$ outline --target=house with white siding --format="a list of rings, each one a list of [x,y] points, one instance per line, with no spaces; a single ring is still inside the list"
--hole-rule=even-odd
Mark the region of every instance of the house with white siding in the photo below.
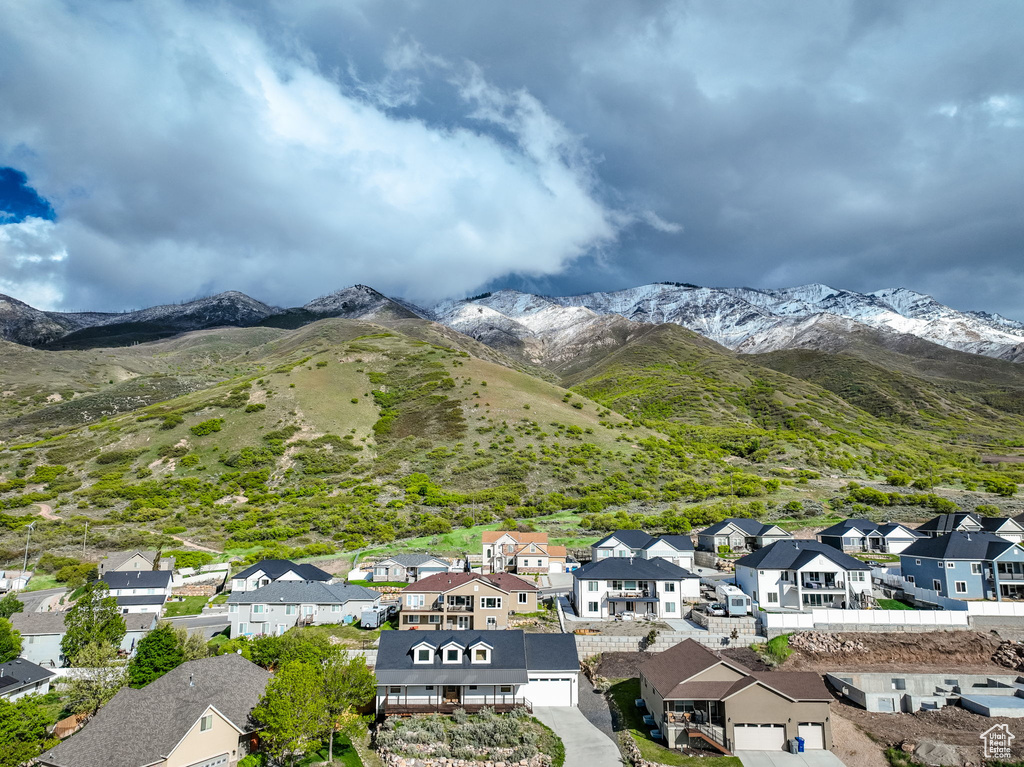
[[[632,617],[683,618],[689,603],[699,600],[699,577],[689,571],[663,559],[622,558],[614,557],[594,561],[574,571],[572,601],[577,615],[582,618],[607,619],[626,614]]]

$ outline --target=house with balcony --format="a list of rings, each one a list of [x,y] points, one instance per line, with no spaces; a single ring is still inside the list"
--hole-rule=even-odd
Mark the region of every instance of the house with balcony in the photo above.
[[[232,592],[227,601],[232,636],[280,635],[297,626],[349,623],[359,619],[364,609],[378,607],[381,596],[379,592],[360,586],[338,583],[280,581],[250,591]]]
[[[940,514],[917,527],[917,531],[927,537],[935,538],[953,532],[963,532],[967,533],[986,532],[999,536],[1013,543],[1019,543],[1024,542],[1024,526],[1015,518],[987,517],[971,512],[961,512],[950,514]]]
[[[872,601],[871,566],[833,547],[817,541],[791,539],[779,541],[737,560],[735,564],[736,585],[764,609],[784,609],[803,610],[817,608],[856,608],[869,606]]]
[[[803,737],[806,750],[830,749],[832,744],[830,709],[831,696],[820,675],[812,672],[753,672],[738,662],[723,658],[690,638],[640,664],[641,698],[670,749],[694,748],[728,755],[738,751],[783,750],[792,738]]]
[[[701,551],[735,553],[753,552],[779,541],[790,539],[792,535],[776,525],[764,524],[755,519],[743,518],[728,518],[699,532],[697,536],[697,549]]]
[[[484,575],[472,573],[439,573],[424,578],[404,588],[400,593],[401,602],[399,624],[401,630],[441,631],[499,630],[508,628],[509,617],[517,613],[532,613],[538,610],[538,587],[530,581],[509,573],[492,573]]]
[[[413,583],[425,577],[439,573],[446,573],[450,571],[452,565],[449,561],[441,558],[423,554],[405,554],[395,556],[376,562],[373,566],[373,580],[377,582],[400,582]]]
[[[259,562],[241,571],[230,579],[230,590],[234,592],[243,592],[266,586],[279,581],[299,582],[304,581],[314,581],[328,583],[333,580],[331,575],[311,564],[297,564],[288,560],[268,559]]]
[[[556,546],[549,543],[547,533],[523,533],[516,531],[484,531],[482,538],[482,573],[511,572],[521,574],[538,574],[565,571],[566,551],[564,546]]]
[[[692,569],[694,554],[693,542],[688,535],[669,535],[654,537],[641,530],[616,530],[591,546],[591,561],[610,558],[626,558],[630,557],[646,559],[662,558],[684,569]]]
[[[116,598],[118,607],[123,614],[138,613],[160,613],[167,599],[172,593],[172,572],[168,570],[107,570],[100,579],[108,586],[110,596]]]
[[[639,618],[682,619],[690,603],[699,600],[699,577],[689,571],[663,559],[620,558],[616,557],[593,561],[573,572],[572,602],[577,615],[582,618],[605,619],[620,617]]]
[[[903,551],[900,557],[902,576],[917,587],[935,591],[942,596],[957,599],[1024,599],[1024,548],[992,533],[954,531],[938,537],[922,538]]]
[[[377,680],[376,712],[385,716],[424,713],[451,713],[460,708],[473,713],[486,706],[502,713],[521,706],[532,712],[534,706],[573,706],[577,704],[579,664],[574,634],[527,634],[520,630],[494,631],[441,631],[424,634],[396,631],[381,633],[374,672]]]
[[[925,537],[923,533],[896,523],[878,523],[865,519],[848,519],[819,532],[816,537],[820,542],[847,553],[899,554],[918,539]]]

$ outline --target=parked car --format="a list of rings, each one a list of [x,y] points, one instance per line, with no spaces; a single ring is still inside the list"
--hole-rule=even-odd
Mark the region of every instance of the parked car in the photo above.
[[[721,603],[709,603],[704,606],[704,612],[708,615],[718,617],[725,617],[727,614],[727,609],[725,605]]]

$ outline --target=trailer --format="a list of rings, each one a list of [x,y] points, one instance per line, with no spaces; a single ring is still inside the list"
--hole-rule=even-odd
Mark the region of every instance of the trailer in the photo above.
[[[725,607],[729,617],[745,616],[751,614],[752,608],[752,603],[750,597],[734,585],[726,583],[719,583],[716,587],[716,593],[720,601]]]

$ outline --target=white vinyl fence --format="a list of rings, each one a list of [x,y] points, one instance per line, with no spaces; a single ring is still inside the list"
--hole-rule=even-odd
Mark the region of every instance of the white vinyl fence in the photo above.
[[[1024,603],[1018,602],[976,602],[972,601],[967,603],[967,612],[969,616],[986,617],[1024,617]]]
[[[803,613],[764,613],[759,616],[766,629],[777,630],[810,630],[819,629],[826,630],[832,627],[856,625],[865,626],[896,627],[923,626],[966,628],[968,624],[968,612],[963,610],[955,611],[945,610],[861,610],[816,609]]]

